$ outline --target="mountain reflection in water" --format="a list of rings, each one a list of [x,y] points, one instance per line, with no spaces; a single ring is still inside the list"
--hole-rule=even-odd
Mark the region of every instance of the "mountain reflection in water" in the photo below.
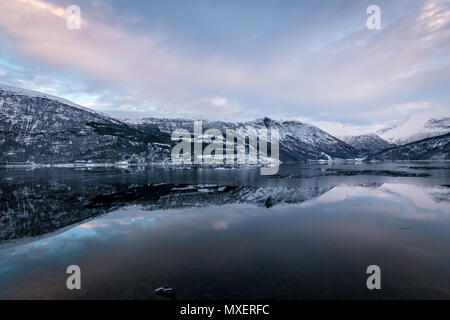
[[[177,299],[348,298],[450,298],[450,194],[448,169],[411,169],[403,164],[382,170],[426,173],[430,176],[377,176],[372,174],[363,176],[331,177],[322,168],[283,168],[278,178],[262,178],[250,169],[234,170],[127,172],[104,171],[76,172],[72,170],[2,171],[0,214],[0,298],[132,298],[157,299],[152,290],[168,282],[177,290]],[[65,268],[72,264],[80,265],[83,276],[83,290],[67,291]],[[382,291],[368,291],[365,285],[367,265],[378,264],[382,270]],[[369,169],[344,167],[331,170],[353,171]],[[317,177],[294,178],[307,174]]]

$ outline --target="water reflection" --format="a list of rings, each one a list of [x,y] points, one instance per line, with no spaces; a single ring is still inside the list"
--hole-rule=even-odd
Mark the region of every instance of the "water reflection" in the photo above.
[[[197,207],[235,203],[252,203],[269,207],[282,203],[299,203],[328,193],[320,199],[344,199],[349,191],[341,185],[346,184],[377,187],[383,184],[385,189],[411,198],[416,204],[441,207],[449,197],[448,192],[436,189],[429,194],[417,186],[417,182],[445,186],[450,179],[447,163],[414,165],[381,163],[376,165],[367,164],[326,166],[312,165],[306,167],[298,166],[282,166],[277,176],[260,177],[258,169],[226,170],[210,169],[188,170],[149,169],[143,172],[142,168],[126,169],[103,169],[89,168],[89,170],[47,169],[30,171],[20,170],[0,171],[0,245],[11,240],[44,235],[104,214],[125,206],[138,205],[146,210]],[[352,188],[352,192],[358,192],[358,188]],[[336,185],[341,187],[333,190]]]
[[[240,187],[209,184],[186,185],[158,184],[145,185],[129,184],[89,185],[80,189],[65,185],[57,185],[39,184],[4,188],[2,194],[2,201],[0,205],[0,241],[5,241],[43,235],[123,207],[137,205],[144,210],[149,211],[179,208],[202,207],[235,203],[250,203],[261,205],[271,206],[281,203],[298,203],[321,195],[332,187],[287,188],[283,187]]]
[[[43,231],[41,238],[19,239],[17,243],[6,242],[0,252],[0,298],[132,298],[157,299],[152,290],[167,282],[177,290],[177,299],[213,299],[226,298],[247,299],[276,298],[283,299],[322,298],[450,298],[450,188],[438,184],[410,183],[406,178],[388,181],[356,178],[348,181],[324,180],[303,181],[297,185],[271,179],[252,186],[226,185],[212,181],[178,184],[134,179],[135,183],[98,177],[88,185],[71,179],[57,183],[47,178],[30,183],[10,185],[8,190],[2,188],[2,199],[8,199],[7,204],[2,204],[2,224],[6,213],[19,209],[26,210],[27,214],[9,221],[26,235],[31,230]],[[382,267],[382,291],[368,291],[365,286],[365,267],[376,263]],[[82,291],[67,291],[65,268],[71,264],[80,265],[83,274]],[[30,228],[37,221],[46,227]],[[57,214],[55,223],[46,219]],[[269,196],[273,205],[267,208],[266,203]]]

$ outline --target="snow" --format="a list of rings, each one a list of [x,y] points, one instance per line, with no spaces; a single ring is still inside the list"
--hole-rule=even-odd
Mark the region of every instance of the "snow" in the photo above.
[[[393,148],[387,149],[372,156],[369,156],[369,159],[386,160],[427,160],[425,159],[441,160],[450,159],[449,149],[450,141],[450,133],[440,136],[428,138]]]
[[[419,114],[412,115],[402,123],[393,127],[378,131],[378,135],[382,138],[392,143],[399,144],[404,144],[420,140],[426,138],[444,134],[450,131],[450,118],[446,118],[433,113],[421,113]],[[437,119],[443,121],[437,126],[434,121],[432,121]]]
[[[74,103],[66,99],[36,91],[17,87],[7,85],[3,84],[0,84],[0,91],[3,91],[19,95],[30,97],[45,98],[51,100],[56,101],[69,106],[89,112],[98,116],[105,117],[111,120],[113,118],[108,115],[94,111],[94,110],[90,109]],[[2,101],[1,106],[3,103],[3,99]]]
[[[243,135],[250,136],[258,136],[258,129],[268,129],[269,132],[274,129],[278,129],[280,136],[280,155],[285,156],[285,160],[294,161],[312,159],[317,159],[323,151],[333,158],[354,158],[357,154],[357,150],[313,125],[308,124],[298,121],[282,121],[265,118],[244,122],[231,122],[202,120],[202,126],[203,132],[209,129],[217,129],[224,133],[228,130],[242,130]],[[189,132],[193,132],[193,120],[181,118],[177,119],[169,119],[145,118],[140,121],[138,125],[143,127],[156,128],[163,132],[171,134],[175,129],[185,129]],[[268,142],[271,138],[269,134]]]
[[[359,150],[372,153],[376,152],[392,147],[394,145],[374,134],[366,134],[364,135],[352,136],[342,137],[342,140],[353,147]]]
[[[127,166],[133,163],[161,163],[170,165],[170,145],[166,143],[168,137],[160,132],[170,133],[179,127],[193,132],[193,120],[185,119],[167,119],[147,118],[138,122],[132,127],[121,121],[75,104],[65,99],[38,92],[4,85],[0,85],[1,104],[0,115],[4,120],[0,124],[2,130],[13,133],[14,140],[0,137],[0,144],[4,149],[0,157],[4,163],[15,164],[28,162],[45,163],[65,163],[80,160],[89,160],[94,163],[112,163],[116,166]],[[256,135],[259,129],[278,130],[280,135],[279,147],[281,162],[314,161],[333,161],[359,158],[363,155],[358,146],[347,139],[348,144],[312,125],[297,121],[285,121],[263,118],[245,122],[202,121],[202,131],[217,129],[224,133],[228,130],[242,129],[245,136]],[[422,139],[431,135],[437,135],[450,131],[450,118],[437,119],[422,114],[412,116],[401,125],[383,130],[380,135],[390,141],[401,139]],[[428,155],[424,150],[430,148],[429,158],[448,159],[448,151],[435,152],[432,143],[439,143],[442,147],[447,142],[443,141],[427,141],[428,145],[412,146],[405,150],[405,158],[417,158],[409,155],[421,153],[420,159],[425,159]],[[374,134],[355,137],[353,140],[369,151],[384,149],[385,141]],[[150,131],[152,143],[142,134]],[[40,98],[49,99],[57,103],[48,103]],[[392,153],[387,159],[399,156]],[[109,158],[105,159],[103,152],[107,152]],[[124,131],[128,140],[123,139]]]

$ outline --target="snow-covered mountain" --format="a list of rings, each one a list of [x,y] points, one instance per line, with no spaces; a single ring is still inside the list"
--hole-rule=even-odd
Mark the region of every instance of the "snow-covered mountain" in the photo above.
[[[278,121],[266,118],[245,122],[202,121],[203,131],[210,129],[219,129],[223,134],[228,129],[244,129],[245,132],[250,132],[259,129],[278,129],[280,134],[280,159],[285,162],[292,161],[299,161],[335,158],[350,159],[354,158],[358,156],[358,151],[344,142],[334,137],[322,130],[312,125],[296,121]],[[159,130],[170,135],[176,128],[183,128],[193,133],[193,121],[184,119],[169,119],[145,118],[135,125],[136,128],[143,131],[160,129]]]
[[[429,138],[392,148],[387,149],[368,157],[367,160],[450,160],[450,133]]]
[[[366,155],[372,154],[391,147],[396,145],[392,144],[375,134],[364,134],[366,135],[351,136],[343,137],[342,140],[362,153]]]
[[[21,163],[25,162],[46,163],[70,163],[79,161],[102,162],[160,162],[169,160],[171,147],[170,135],[176,128],[185,128],[193,133],[193,121],[182,119],[161,119],[149,118],[134,124],[122,121],[77,105],[66,100],[37,92],[6,86],[0,86],[0,147],[2,151],[0,155],[0,163]],[[212,128],[222,130],[244,128],[249,131],[264,128],[280,130],[280,160],[285,161],[304,161],[309,159],[354,158],[359,153],[354,148],[314,126],[295,121],[277,121],[266,118],[249,122],[237,123],[214,121],[203,121],[203,131]]]
[[[144,133],[118,120],[72,103],[66,100],[37,92],[6,86],[0,86],[0,151],[0,163],[34,162],[39,163],[63,163],[80,161],[105,162],[133,161],[138,162],[161,160],[169,156],[170,148],[154,142],[162,143],[169,141],[169,137],[158,131]]]
[[[434,118],[432,115],[423,113],[410,116],[406,121],[398,125],[380,130],[377,133],[380,137],[391,143],[399,145],[421,140],[430,137],[441,135],[450,132],[450,117]]]

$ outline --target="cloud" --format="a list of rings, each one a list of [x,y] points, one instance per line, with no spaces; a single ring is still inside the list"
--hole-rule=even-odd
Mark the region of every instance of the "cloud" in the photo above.
[[[83,105],[83,106],[96,110],[107,110],[111,108],[110,104],[104,103],[89,102],[84,104]]]
[[[199,22],[211,28],[196,29],[189,34],[173,12],[186,11],[186,15],[193,14],[195,7],[171,8],[160,19],[168,18],[163,23],[149,19],[147,24],[111,4],[97,1],[102,10],[94,10],[87,4],[80,4],[82,15],[81,31],[66,29],[67,14],[65,8],[43,0],[2,0],[0,23],[18,56],[19,64],[26,60],[41,73],[47,72],[59,82],[67,81],[63,94],[68,93],[77,102],[129,116],[156,115],[180,115],[242,119],[268,115],[274,117],[305,117],[330,128],[336,123],[352,127],[351,132],[358,132],[373,128],[394,118],[403,117],[423,109],[432,111],[438,105],[448,110],[450,95],[443,89],[450,79],[450,68],[447,59],[450,49],[449,32],[450,10],[448,1],[421,1],[399,2],[381,1],[383,28],[380,32],[365,29],[365,7],[359,3],[335,2],[292,4],[292,11],[272,5],[272,16],[253,22],[258,25],[253,28],[244,13],[255,12],[265,15],[266,4],[242,5],[242,15],[222,4],[214,4],[213,17],[208,20],[206,10]],[[63,86],[35,83],[35,87],[54,88],[58,91]],[[136,10],[148,4],[136,3]],[[299,24],[297,14],[302,15],[303,24]],[[240,30],[236,30],[232,23],[239,25]],[[78,100],[75,90],[81,93]],[[34,76],[33,81],[42,81]]]
[[[339,122],[329,121],[320,121],[316,122],[311,122],[316,126],[330,134],[338,138],[342,138],[348,136],[353,136],[366,134],[375,132],[383,128],[385,126],[379,124],[375,125],[365,126],[345,125]]]
[[[212,104],[219,107],[225,107],[227,104],[227,99],[225,98],[220,97],[216,97],[212,99]]]

